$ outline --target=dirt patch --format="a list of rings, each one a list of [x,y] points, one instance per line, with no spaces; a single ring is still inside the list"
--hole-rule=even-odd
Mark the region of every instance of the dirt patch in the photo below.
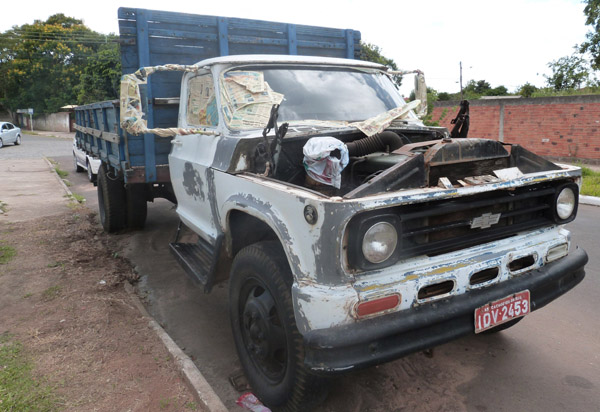
[[[133,305],[122,283],[137,278],[129,262],[117,255],[112,239],[101,231],[95,214],[83,208],[74,212],[17,223],[0,223],[0,244],[13,248],[17,252],[0,267],[0,334],[9,333],[22,343],[26,352],[34,361],[36,375],[48,382],[62,399],[60,409],[68,411],[95,410],[150,411],[198,410],[197,405],[163,345]]]

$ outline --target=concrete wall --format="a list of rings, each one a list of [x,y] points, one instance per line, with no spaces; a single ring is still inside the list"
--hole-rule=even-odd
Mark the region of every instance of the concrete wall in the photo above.
[[[44,115],[38,116],[34,116],[33,121],[33,129],[36,130],[49,131],[66,132],[70,132],[69,116],[69,112],[60,112]],[[24,116],[24,123],[26,123],[26,128],[29,129],[29,116]]]
[[[600,164],[600,95],[591,95],[587,96],[577,96],[519,99],[495,99],[470,101],[470,124],[469,137],[477,137],[493,139],[508,143],[517,143],[538,154],[560,160],[574,160],[578,159],[591,163]],[[434,103],[433,120],[438,120],[441,126],[452,128],[450,122],[457,114],[459,107],[459,101],[443,101]]]

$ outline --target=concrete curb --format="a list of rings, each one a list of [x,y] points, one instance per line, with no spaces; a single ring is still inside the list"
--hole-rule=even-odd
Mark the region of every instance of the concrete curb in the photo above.
[[[592,196],[580,195],[579,198],[579,203],[581,204],[597,206],[600,206],[600,198],[598,197]]]
[[[43,159],[45,160],[49,167],[51,171],[55,176],[59,182],[70,199],[74,199],[73,194],[67,186],[63,180],[58,174],[56,171],[55,167],[52,163],[48,158],[44,156]]]
[[[200,404],[203,410],[207,412],[228,412],[228,410],[206,380],[193,362],[178,346],[160,325],[149,315],[134,289],[129,283],[125,283],[124,287],[131,298],[134,304],[140,312],[148,321],[149,325],[158,335],[174,360],[184,378]]]
[[[30,132],[32,131],[27,131],[22,133],[30,136],[43,137],[56,138],[66,140],[72,140],[74,135],[72,136],[64,134],[63,135],[57,134],[52,134],[52,132],[44,132],[36,131]]]

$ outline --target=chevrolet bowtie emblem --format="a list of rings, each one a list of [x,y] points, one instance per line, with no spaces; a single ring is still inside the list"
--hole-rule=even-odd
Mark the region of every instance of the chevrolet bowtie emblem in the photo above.
[[[501,214],[484,213],[482,216],[474,218],[471,223],[471,229],[479,228],[482,229],[488,228],[495,224],[498,224]]]

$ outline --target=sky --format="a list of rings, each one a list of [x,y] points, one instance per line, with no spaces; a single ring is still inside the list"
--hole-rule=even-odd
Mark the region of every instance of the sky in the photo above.
[[[504,85],[511,92],[527,82],[539,87],[545,84],[544,74],[550,74],[549,62],[572,53],[575,45],[584,42],[587,30],[583,13],[584,3],[580,0],[505,0],[501,1],[469,0],[370,1],[366,0],[305,0],[301,2],[285,2],[280,0],[175,1],[102,0],[98,2],[54,0],[30,0],[24,3],[12,1],[3,2],[0,23],[0,33],[14,26],[46,19],[52,14],[60,13],[83,20],[88,27],[100,33],[118,33],[117,12],[119,7],[141,8],[199,14],[256,19],[310,25],[359,30],[363,41],[379,46],[385,56],[394,60],[399,68],[407,70],[419,69],[425,72],[427,84],[437,90],[452,93],[459,92],[459,61],[463,66],[463,85],[469,80],[486,80],[493,87]]]

